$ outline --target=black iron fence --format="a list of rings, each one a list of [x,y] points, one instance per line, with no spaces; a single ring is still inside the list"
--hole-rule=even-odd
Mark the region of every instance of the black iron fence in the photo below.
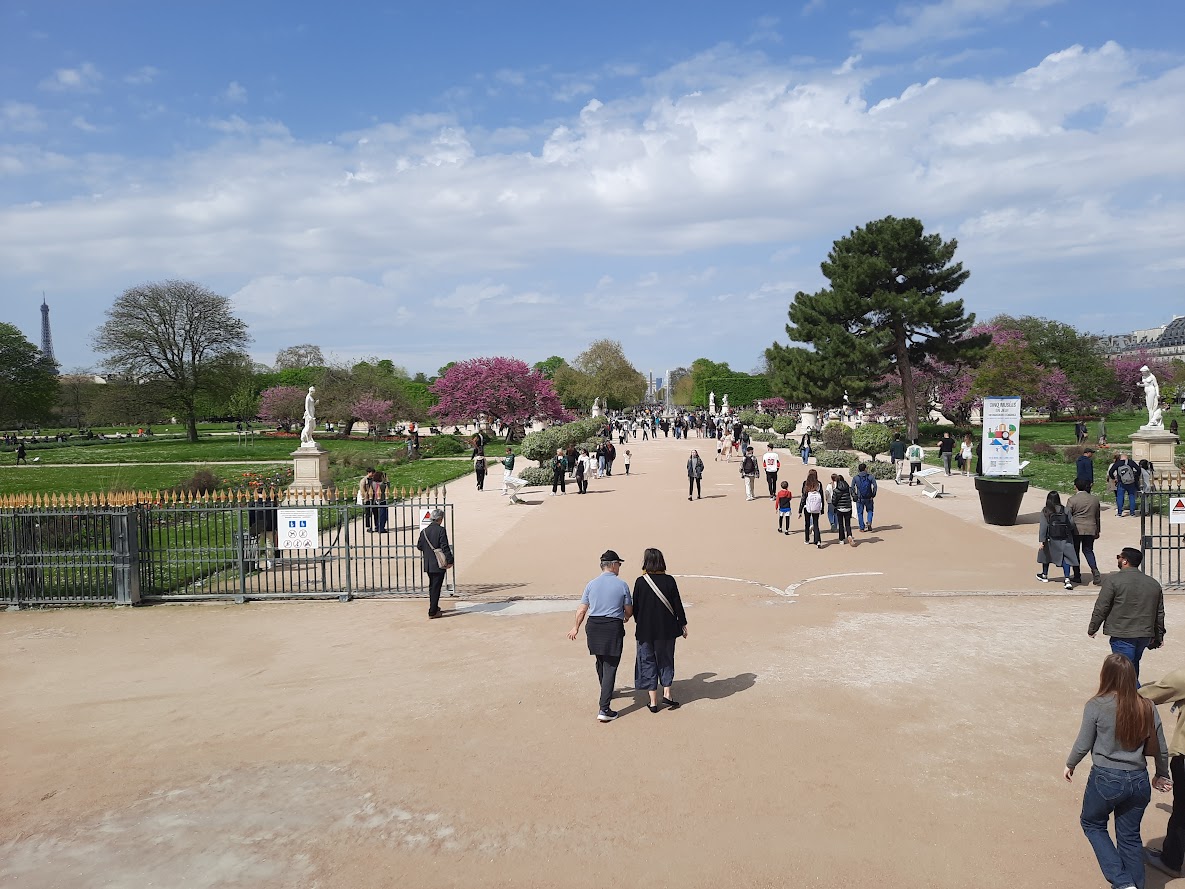
[[[1157,579],[1164,589],[1185,589],[1185,478],[1179,473],[1157,475],[1154,479],[1152,489],[1141,494],[1141,548],[1143,555],[1142,567],[1145,573]]]
[[[432,508],[442,508],[454,548],[453,509],[442,488],[398,493],[390,503],[360,504],[332,493],[298,496],[282,492],[224,494],[202,497],[141,498],[131,494],[100,502],[95,498],[57,498],[24,505],[0,504],[0,605],[131,604],[147,601],[331,597],[347,598],[425,592],[429,583],[416,542]],[[455,575],[451,570],[445,584],[455,590]]]

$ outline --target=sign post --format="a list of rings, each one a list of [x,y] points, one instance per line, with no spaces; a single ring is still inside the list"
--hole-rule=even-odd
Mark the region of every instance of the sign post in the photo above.
[[[1019,443],[1019,428],[1021,420],[1021,397],[985,397],[982,411],[983,427],[982,440],[983,474],[987,476],[1015,476],[1020,474]]]
[[[311,556],[317,555],[319,538],[317,509],[290,509],[282,508],[277,510],[278,539],[277,546],[279,550],[293,551]]]
[[[1170,525],[1185,525],[1185,495],[1177,494],[1170,499],[1169,518]]]

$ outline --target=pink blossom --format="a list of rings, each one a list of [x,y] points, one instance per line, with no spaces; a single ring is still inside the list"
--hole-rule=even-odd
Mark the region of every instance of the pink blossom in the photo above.
[[[458,424],[468,422],[483,414],[489,419],[507,425],[527,424],[536,419],[567,421],[573,416],[563,407],[551,381],[519,359],[504,357],[483,357],[470,359],[456,363],[429,388],[440,399],[430,412],[442,422]]]
[[[280,424],[287,427],[303,417],[306,391],[300,387],[290,386],[277,386],[264,390],[260,395],[258,412],[260,417],[269,423]]]

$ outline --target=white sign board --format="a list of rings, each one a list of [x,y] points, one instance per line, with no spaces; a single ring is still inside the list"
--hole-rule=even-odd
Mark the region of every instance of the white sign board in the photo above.
[[[1185,525],[1185,496],[1181,495],[1177,495],[1169,499],[1169,520],[1171,525]]]
[[[420,512],[419,529],[421,532],[432,523],[431,508],[427,507],[423,507]]]
[[[1021,420],[1021,399],[1017,397],[985,397],[982,412],[983,424],[982,447],[982,468],[984,476],[1020,475],[1019,447],[1019,428]]]
[[[286,509],[282,508],[277,510],[278,538],[277,549],[295,551],[309,555],[316,555],[319,538],[318,527],[318,509]]]

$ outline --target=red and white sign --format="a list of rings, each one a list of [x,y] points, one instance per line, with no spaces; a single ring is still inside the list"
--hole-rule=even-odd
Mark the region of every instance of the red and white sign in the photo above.
[[[431,508],[424,508],[421,513],[421,517],[419,523],[419,530],[422,532],[428,525],[432,523]]]
[[[1169,520],[1171,525],[1185,524],[1185,496],[1178,495],[1170,498]]]

